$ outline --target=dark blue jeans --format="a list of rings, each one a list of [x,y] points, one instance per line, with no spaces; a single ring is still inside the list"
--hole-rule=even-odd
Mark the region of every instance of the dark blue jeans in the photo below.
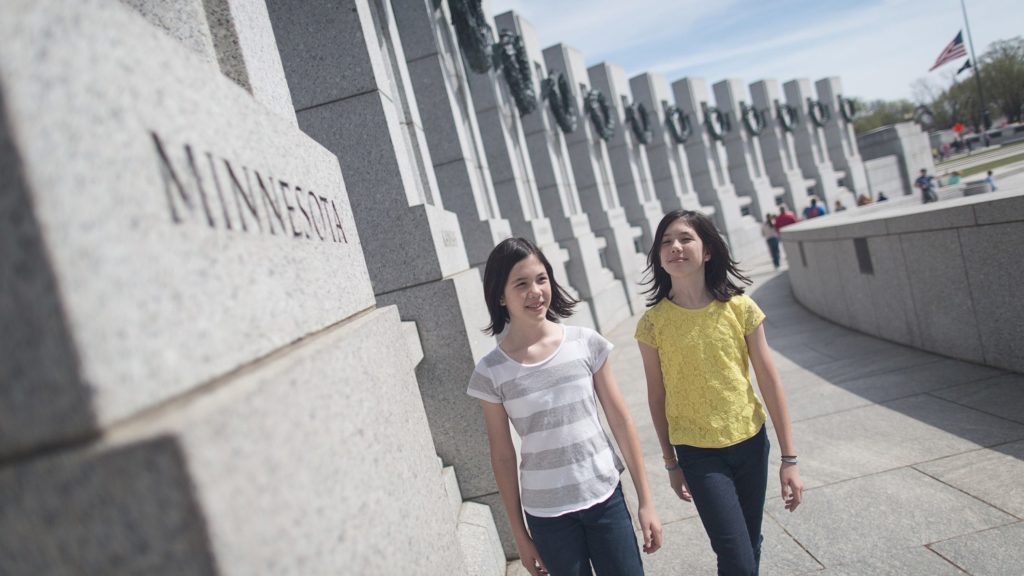
[[[764,426],[760,431],[749,439],[730,447],[711,449],[680,445],[675,446],[679,462],[699,515],[718,559],[718,575],[723,576],[758,576],[762,537],[761,530],[767,482],[767,470],[770,445]]]
[[[526,514],[526,519],[536,548],[551,576],[592,576],[591,563],[598,576],[643,576],[643,569],[639,548],[620,484],[607,500],[582,511],[568,513],[557,517],[537,517]]]

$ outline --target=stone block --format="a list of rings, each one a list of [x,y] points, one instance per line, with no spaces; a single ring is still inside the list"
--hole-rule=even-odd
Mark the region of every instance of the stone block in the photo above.
[[[434,574],[441,565],[458,574],[466,573],[410,361],[404,350],[397,310],[390,308],[367,313],[318,333],[189,396],[112,429],[96,442],[6,463],[0,473],[0,549],[6,569],[14,574],[258,574],[299,575],[337,573],[370,574]]]
[[[982,225],[1024,220],[1024,193],[1016,192],[1001,192],[989,196],[986,202],[974,204],[974,208],[977,225]]]
[[[1010,516],[918,472],[907,469],[898,469],[805,492],[804,502],[797,513],[791,514],[783,508],[782,500],[772,500],[766,504],[766,513],[776,520],[809,553],[826,567],[850,563],[856,560],[896,553],[903,549],[928,544],[957,535],[1002,525],[1014,520]],[[884,513],[887,522],[878,522],[879,515]]]
[[[136,11],[153,25],[175,39],[206,63],[216,65],[217,56],[203,4],[200,0],[174,0],[162,2],[154,2],[147,0],[121,0],[122,4],[130,7]]]
[[[379,50],[368,50],[366,46],[377,41],[370,32],[379,29],[369,10],[367,0],[355,0],[354,6],[321,2],[305,5],[298,11],[289,0],[267,0],[267,5],[295,108],[300,112],[314,106],[377,90],[383,91],[391,97],[391,87],[374,81],[387,76],[387,65]]]
[[[915,311],[922,346],[926,349],[969,361],[984,362],[984,355],[980,337],[980,328],[974,302],[963,295],[970,294],[966,266],[957,230],[939,230],[902,235],[900,239],[911,291],[914,295]]]
[[[206,15],[221,71],[252,94],[257,101],[292,124],[297,125],[294,108],[265,3],[242,0],[211,0],[204,3]]]
[[[915,232],[936,231],[975,226],[976,222],[973,205],[956,205],[940,203],[916,206],[912,211],[905,211],[897,217],[889,218],[886,223],[890,234],[904,234]]]
[[[1024,220],[1008,223],[959,229],[959,236],[970,292],[970,298],[977,320],[985,363],[1024,373],[1024,309],[1014,297],[1020,286],[1024,285],[1024,270],[1020,265],[1020,248],[1024,246]]]
[[[451,510],[453,519],[457,524],[463,503],[456,473],[454,467],[450,466],[445,466],[442,470],[442,481],[450,510]]]
[[[2,7],[0,62],[3,108],[1,124],[5,188],[4,219],[18,225],[3,227],[3,325],[18,325],[14,339],[5,339],[0,370],[6,385],[0,393],[0,454],[86,434],[190,390],[373,304],[363,253],[336,158],[174,40],[122,4],[8,3]]]
[[[892,341],[915,345],[920,345],[920,335],[914,303],[916,295],[912,290],[901,242],[898,236],[880,236],[867,239],[875,274],[875,283],[872,290],[878,329],[877,335]]]
[[[459,541],[466,564],[466,575],[471,576],[504,576],[506,569],[506,560],[489,507],[478,503],[468,502],[462,504],[459,518],[458,531]]]

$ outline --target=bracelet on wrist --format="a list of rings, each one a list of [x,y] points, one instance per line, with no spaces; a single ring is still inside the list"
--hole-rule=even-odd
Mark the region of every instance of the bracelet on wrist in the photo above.
[[[794,456],[792,457],[786,456],[782,456],[781,461],[783,464],[796,465],[798,464],[798,458]]]
[[[675,461],[671,464],[666,464],[665,466],[665,470],[668,471],[672,471],[680,468],[678,461]]]

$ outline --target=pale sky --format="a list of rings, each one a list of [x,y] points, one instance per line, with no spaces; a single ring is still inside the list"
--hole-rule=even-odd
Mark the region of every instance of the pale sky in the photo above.
[[[913,99],[912,82],[925,77],[945,87],[965,58],[928,72],[938,55],[965,25],[960,0],[489,0],[484,2],[492,16],[513,9],[533,24],[543,48],[562,42],[583,51],[588,66],[605,61],[622,65],[630,76],[647,71],[662,73],[671,81],[687,76],[704,76],[709,86],[723,78],[739,78],[747,84],[769,77],[784,82],[797,77],[814,81],[827,76],[839,76],[846,95],[868,99]],[[975,51],[980,58],[992,41],[1024,35],[1024,0],[965,0]],[[966,28],[963,36],[970,57]]]

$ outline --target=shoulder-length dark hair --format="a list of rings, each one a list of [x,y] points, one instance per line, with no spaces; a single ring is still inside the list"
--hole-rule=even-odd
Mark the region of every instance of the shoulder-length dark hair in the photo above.
[[[490,335],[496,335],[502,332],[509,321],[509,315],[506,307],[501,302],[508,279],[512,269],[517,263],[531,255],[535,255],[545,268],[551,288],[551,297],[546,314],[548,320],[557,322],[559,318],[567,318],[572,315],[574,306],[579,303],[561,287],[554,276],[551,265],[541,250],[528,240],[523,238],[509,238],[499,243],[492,251],[487,260],[484,273],[484,295],[490,318],[490,323],[483,331]]]
[[[663,269],[660,257],[661,243],[668,227],[677,220],[682,219],[697,233],[701,240],[705,251],[711,256],[705,264],[705,286],[716,300],[727,301],[733,296],[743,294],[745,289],[738,283],[749,285],[753,282],[737,268],[737,262],[732,259],[727,243],[711,220],[703,213],[681,209],[670,212],[663,217],[657,228],[652,246],[647,257],[648,266],[644,271],[644,280],[640,283],[652,285],[642,293],[648,294],[647,306],[651,307],[669,296],[672,287],[671,276]],[[739,283],[733,281],[730,276],[736,279]]]

